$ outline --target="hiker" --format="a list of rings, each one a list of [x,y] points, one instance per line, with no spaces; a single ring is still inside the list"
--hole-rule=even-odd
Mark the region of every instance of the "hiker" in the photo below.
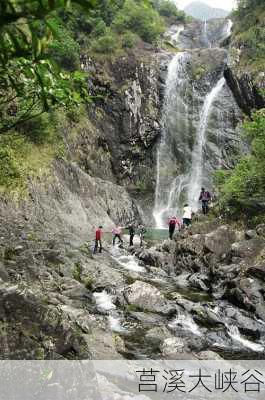
[[[184,212],[182,220],[183,220],[183,226],[186,227],[190,226],[192,219],[192,213],[193,215],[192,208],[187,204],[185,204],[183,210]]]
[[[209,208],[209,203],[211,200],[211,196],[210,192],[205,190],[205,188],[202,188],[201,191],[199,199],[202,203],[202,211],[204,215],[208,214]]]
[[[116,227],[112,229],[113,239],[113,246],[115,245],[116,239],[117,238],[119,239],[119,243],[123,244],[123,241],[121,237],[122,231],[122,227],[118,226],[116,226]]]
[[[143,246],[144,236],[145,232],[146,234],[146,230],[144,226],[145,225],[140,224],[138,229],[139,229],[140,245],[141,248]]]
[[[99,253],[103,252],[102,251],[102,232],[103,234],[102,229],[104,228],[100,225],[97,229],[95,233],[95,242],[94,249],[93,253],[95,254],[97,251],[99,247]]]
[[[129,245],[132,246],[133,246],[133,241],[135,233],[135,229],[133,224],[130,224],[127,229],[128,229],[130,237],[130,240]]]
[[[181,223],[180,225],[180,223],[176,216],[169,218],[168,222],[169,230],[169,237],[172,241],[173,237],[175,230],[177,224],[180,230]]]

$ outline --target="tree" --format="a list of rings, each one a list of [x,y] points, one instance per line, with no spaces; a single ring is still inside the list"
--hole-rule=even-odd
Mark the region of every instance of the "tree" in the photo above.
[[[0,133],[6,132],[15,126],[57,106],[65,106],[70,103],[76,103],[85,98],[88,99],[84,84],[85,78],[79,71],[72,74],[63,72],[54,59],[50,57],[47,50],[58,33],[58,26],[54,23],[56,12],[65,9],[70,6],[71,0],[5,0],[5,2],[0,2],[0,94],[1,98],[0,105]],[[96,0],[72,0],[76,4],[91,10],[95,4]]]

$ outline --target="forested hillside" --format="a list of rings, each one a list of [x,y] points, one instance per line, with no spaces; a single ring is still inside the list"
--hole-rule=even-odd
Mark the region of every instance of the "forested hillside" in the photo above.
[[[87,111],[99,93],[92,93],[87,83],[88,75],[82,71],[80,59],[85,56],[104,59],[121,57],[143,41],[155,47],[170,20],[185,22],[184,13],[178,10],[170,1],[164,0],[149,1],[143,0],[111,0],[97,1],[91,0],[67,2],[63,0],[58,0],[53,2],[33,0],[26,2],[18,0],[14,1],[1,2],[0,7],[1,52],[0,89],[1,98],[0,111],[1,115],[0,132],[1,155],[0,160],[0,187],[2,192],[25,193],[28,180],[47,172],[53,158],[67,158],[67,148],[75,140],[78,129],[86,119]]]
[[[243,127],[243,134],[251,149],[250,153],[241,159],[233,172],[227,171],[218,173],[221,183],[221,208],[225,208],[228,214],[233,214],[236,219],[240,217],[248,219],[253,217],[253,221],[264,220],[265,206],[264,200],[265,196],[265,109],[263,108],[265,104],[265,77],[264,73],[265,57],[265,4],[263,0],[238,0],[238,8],[233,14],[233,19],[234,23],[231,47],[231,55],[234,74],[238,76],[238,89],[241,85],[241,92],[234,91],[240,95],[239,103],[244,97],[250,99],[253,95],[253,100],[249,102],[250,108],[251,116],[246,117]],[[236,89],[232,83],[231,89]]]

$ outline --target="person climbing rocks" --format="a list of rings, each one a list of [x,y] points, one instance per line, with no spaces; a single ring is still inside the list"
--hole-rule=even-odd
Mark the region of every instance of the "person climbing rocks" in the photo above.
[[[95,243],[93,253],[95,254],[98,250],[99,248],[99,253],[103,252],[102,251],[102,236],[103,232],[102,231],[103,227],[101,225],[96,229],[95,234]]]
[[[173,237],[175,230],[177,224],[179,229],[180,229],[181,225],[179,220],[175,216],[170,218],[169,218],[168,222],[169,230],[169,237],[171,241],[173,238]]]
[[[192,214],[193,216],[192,208],[187,204],[185,204],[183,210],[184,212],[182,220],[183,220],[183,226],[186,227],[190,226],[190,225],[192,221]]]
[[[113,239],[113,246],[115,245],[116,239],[116,238],[118,239],[120,244],[123,244],[123,241],[121,237],[122,231],[122,227],[120,226],[116,226],[116,227],[112,229]]]
[[[135,228],[133,224],[130,224],[127,229],[128,229],[129,233],[130,239],[129,245],[132,246],[133,246],[133,241],[135,234]]]
[[[211,200],[211,196],[210,192],[205,190],[205,188],[202,188],[201,191],[199,199],[200,202],[201,200],[202,206],[202,211],[204,215],[208,214],[209,210],[209,203]]]
[[[139,228],[140,245],[141,248],[143,246],[144,236],[145,232],[146,234],[146,227],[145,229],[144,225],[140,224],[142,225],[139,225],[138,230]]]

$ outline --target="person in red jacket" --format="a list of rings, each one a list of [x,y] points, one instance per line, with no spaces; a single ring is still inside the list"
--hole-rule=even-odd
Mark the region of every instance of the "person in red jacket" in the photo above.
[[[97,251],[99,247],[99,253],[103,252],[102,251],[102,232],[103,234],[102,229],[104,228],[100,225],[97,229],[95,233],[95,244],[93,253],[95,254]]]
[[[169,237],[172,241],[175,230],[177,224],[179,229],[180,229],[181,225],[180,221],[175,216],[170,218],[169,218],[168,222],[169,230]]]

